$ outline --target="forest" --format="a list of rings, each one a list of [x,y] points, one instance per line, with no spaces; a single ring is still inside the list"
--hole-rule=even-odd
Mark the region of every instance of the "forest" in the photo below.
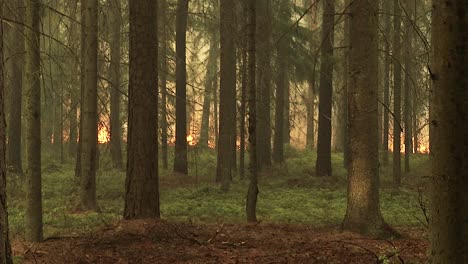
[[[15,0],[0,0],[0,264],[39,263],[404,263],[468,264],[468,1],[462,0]]]

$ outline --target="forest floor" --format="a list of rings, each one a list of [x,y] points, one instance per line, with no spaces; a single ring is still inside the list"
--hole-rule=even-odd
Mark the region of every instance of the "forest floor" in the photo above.
[[[146,220],[122,221],[112,227],[88,235],[72,237],[51,237],[39,244],[14,243],[13,248],[15,255],[21,255],[24,263],[107,263],[111,264],[138,263],[331,263],[427,263],[426,255],[428,244],[422,229],[398,229],[403,234],[402,238],[385,240],[368,238],[330,228],[322,228],[318,229],[305,226],[266,224],[231,224],[209,225],[177,224],[166,221]]]
[[[113,170],[106,155],[101,155],[100,166],[97,177],[97,195],[100,212],[81,213],[76,210],[78,195],[73,163],[60,164],[49,157],[43,159],[43,183],[44,243],[24,243],[25,190],[23,181],[20,176],[11,175],[8,182],[8,198],[10,231],[16,263],[244,263],[425,263],[428,245],[427,232],[427,204],[426,191],[428,157],[423,155],[412,157],[412,172],[404,174],[402,186],[397,190],[392,187],[391,164],[380,169],[381,183],[380,202],[384,219],[401,234],[402,238],[386,239],[374,239],[340,231],[339,227],[345,215],[347,179],[341,154],[333,153],[332,158],[334,177],[313,177],[315,153],[288,148],[286,164],[260,175],[259,184],[260,191],[257,209],[258,224],[245,224],[245,196],[248,184],[247,180],[236,177],[229,192],[222,192],[213,182],[216,165],[216,156],[214,152],[200,153],[193,151],[189,153],[190,177],[176,177],[168,171],[160,170],[160,190],[161,220],[122,221],[123,212],[125,172]]]

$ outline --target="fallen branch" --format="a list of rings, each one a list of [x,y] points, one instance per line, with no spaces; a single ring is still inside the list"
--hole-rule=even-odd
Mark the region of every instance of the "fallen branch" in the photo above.
[[[217,229],[215,234],[209,239],[208,239],[206,243],[208,244],[212,242],[222,230],[224,227],[224,223],[222,223],[220,227]]]

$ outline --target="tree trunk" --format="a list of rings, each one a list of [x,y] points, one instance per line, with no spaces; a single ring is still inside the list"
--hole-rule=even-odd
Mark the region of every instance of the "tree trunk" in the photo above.
[[[246,121],[247,99],[248,80],[247,77],[248,71],[247,65],[248,61],[247,60],[248,47],[247,46],[248,43],[247,38],[243,38],[242,41],[241,54],[242,52],[242,63],[240,71],[241,77],[241,95],[240,118],[240,129],[239,127],[240,139],[239,162],[240,178],[243,179],[245,178],[245,161],[246,139]],[[243,1],[244,7],[243,14],[248,17],[248,3],[245,1]]]
[[[158,62],[157,55],[158,42],[157,37],[157,2],[152,0],[132,0],[129,5],[130,13],[130,52],[129,109],[129,119],[127,171],[124,219],[153,218],[160,218],[159,196],[158,155],[158,140],[157,133],[158,111],[157,66]]]
[[[257,198],[259,193],[257,176],[258,170],[257,166],[256,127],[256,82],[256,26],[256,0],[246,0],[248,3],[248,18],[249,22],[248,39],[248,97],[248,120],[249,140],[250,174],[250,179],[246,202],[246,213],[248,222],[257,222],[256,213]]]
[[[333,43],[335,7],[334,6],[334,0],[329,1],[324,1],[323,22],[321,54],[320,86],[319,93],[319,107],[318,130],[317,149],[316,172],[317,176],[332,176],[331,159],[331,129],[332,111],[333,73]]]
[[[5,91],[4,68],[4,63],[0,63],[0,264],[13,264],[9,236],[9,232],[6,190],[6,137],[5,133],[6,129],[5,124],[5,113],[4,108],[5,98],[4,89]],[[4,49],[3,42],[4,31],[2,26],[0,26],[0,62],[4,62],[3,53]],[[4,2],[0,0],[0,14],[3,16]],[[3,25],[3,20],[0,18],[0,23]]]
[[[176,23],[176,138],[175,147],[174,168],[174,172],[181,175],[188,175],[187,144],[187,114],[186,107],[187,109],[186,80],[186,34],[187,26],[188,8],[189,0],[177,0]]]
[[[120,0],[113,0],[111,3],[111,15],[109,20],[110,32],[110,53],[111,57],[110,68],[110,80],[111,84],[110,95],[111,99],[110,100],[110,150],[112,161],[114,168],[121,169],[123,168],[121,144],[122,138],[120,116],[120,103],[121,99],[120,84],[120,78],[121,72],[120,68],[121,46],[121,26],[122,22],[121,13],[121,7]]]
[[[401,156],[400,152],[401,148],[401,64],[400,55],[401,49],[400,36],[401,26],[400,9],[399,0],[394,0],[393,43],[393,65],[394,73],[393,77],[394,89],[394,111],[393,134],[393,175],[394,187],[399,188],[401,181]]]
[[[390,40],[385,38],[384,48],[385,52],[384,63],[384,95],[383,126],[383,133],[382,152],[383,158],[382,156],[383,163],[385,166],[389,164],[389,127],[389,113],[388,109],[390,109],[390,67],[392,60],[390,54]],[[391,19],[390,15],[384,15],[384,31],[387,37],[391,36]],[[391,13],[391,7],[392,1],[384,1],[384,10],[389,13]]]
[[[271,78],[272,78],[271,71],[272,28],[271,21],[271,3],[267,0],[257,0],[257,17],[258,15],[257,32],[256,34],[258,47],[257,52],[258,67],[257,76],[257,86],[258,90],[257,105],[257,144],[258,157],[257,158],[259,171],[271,167],[271,118],[270,114]]]
[[[205,77],[205,87],[202,114],[199,144],[201,148],[207,148],[209,139],[209,127],[210,111],[213,93],[215,80],[218,76],[217,72],[218,68],[218,59],[217,61],[219,47],[218,40],[218,36],[219,30],[213,28],[210,43],[210,48],[208,56],[206,76]]]
[[[275,132],[274,137],[273,158],[274,162],[279,164],[284,162],[284,138],[285,104],[285,97],[290,95],[286,93],[286,87],[289,86],[288,65],[288,51],[290,34],[282,35],[277,45],[277,68],[278,66],[276,85],[275,120]],[[280,12],[279,16],[288,23],[290,19],[289,4],[286,0],[280,4]]]
[[[236,158],[232,154],[232,144],[235,143],[236,121],[235,115],[236,107],[236,53],[234,36],[231,29],[234,28],[235,14],[235,3],[230,0],[220,0],[220,53],[220,108],[219,113],[220,117],[219,124],[219,136],[217,162],[217,181],[221,183],[221,190],[227,191],[231,182],[233,169],[232,164],[232,160]]]
[[[350,82],[348,98],[349,110],[350,161],[348,171],[348,196],[347,209],[343,225],[344,229],[364,234],[377,235],[386,235],[390,229],[385,223],[380,211],[379,200],[378,137],[378,107],[377,103],[378,91],[378,55],[377,51],[378,45],[377,31],[378,23],[373,3],[366,0],[355,0],[350,8],[351,17],[350,34],[351,47],[350,58]]]
[[[314,67],[308,78],[307,83],[308,87],[307,92],[306,109],[307,107],[307,118],[306,139],[306,143],[307,149],[311,150],[315,148],[315,109],[315,99],[316,95],[315,82],[315,67]],[[314,36],[315,34],[313,33],[317,26],[316,23],[316,15],[317,9],[315,0],[304,0],[304,8],[309,8],[312,4],[312,8],[310,11],[308,16],[306,17],[308,26],[310,27],[311,33],[308,38],[309,40],[308,44],[310,57],[312,57],[315,49],[316,42]]]
[[[434,0],[432,18],[432,63],[431,68],[432,90],[430,103],[431,111],[430,121],[431,163],[432,174],[431,207],[431,263],[468,263],[468,192],[468,160],[466,155],[468,151],[468,138],[465,134],[468,130],[468,94],[466,89],[468,85],[468,44],[466,36],[468,5],[466,1],[458,0],[450,1]]]
[[[345,78],[343,90],[343,97],[341,103],[343,114],[343,119],[341,122],[344,124],[342,128],[343,146],[343,165],[347,170],[349,163],[349,126],[348,128],[349,120],[349,112],[348,103],[350,80],[349,66],[350,60],[349,62],[350,44],[350,23],[351,17],[348,15],[346,15],[344,23],[344,44],[347,48],[345,50],[343,66],[344,70],[344,74]],[[348,8],[350,7],[350,0],[345,0],[345,7]]]
[[[92,210],[98,210],[96,198],[96,181],[97,159],[97,124],[98,120],[97,105],[97,57],[98,41],[97,37],[98,33],[97,17],[98,17],[98,0],[84,0],[85,11],[84,13],[86,24],[84,50],[85,57],[84,68],[84,82],[81,115],[81,120],[82,132],[80,135],[81,153],[80,186],[80,209],[85,211]]]
[[[159,72],[160,79],[161,99],[161,126],[161,144],[162,158],[163,168],[167,170],[168,168],[168,124],[167,119],[168,115],[167,110],[167,78],[169,67],[168,69],[167,54],[168,34],[167,11],[168,9],[167,4],[167,0],[161,0],[160,3],[159,15],[160,23],[158,26],[160,30],[160,34],[161,38],[160,43],[160,48],[161,50],[159,58],[161,65],[161,69]]]
[[[27,186],[27,204],[25,222],[25,240],[32,242],[38,242],[43,240],[42,213],[41,174],[41,90],[40,82],[41,80],[40,55],[40,17],[41,5],[40,0],[27,0],[26,5],[26,16],[25,16],[27,28],[25,32],[26,59],[25,64],[25,88],[26,112],[25,116],[26,124],[26,148],[27,168],[26,172]]]
[[[413,64],[412,57],[413,53],[412,46],[412,42],[413,28],[411,20],[413,19],[413,9],[411,1],[407,0],[406,3],[406,8],[408,16],[405,21],[405,54],[405,72],[404,111],[404,117],[405,137],[404,135],[405,143],[405,172],[410,172],[410,157],[412,153],[412,104],[413,84],[411,80],[413,73]]]
[[[8,159],[9,165],[17,174],[23,174],[21,152],[22,138],[21,140],[22,130],[21,124],[22,116],[22,88],[23,84],[22,77],[23,73],[22,69],[24,62],[24,57],[23,53],[25,45],[23,35],[24,33],[23,26],[19,25],[14,25],[11,32],[13,42],[11,46],[12,63],[11,84],[11,90],[10,102],[8,106],[10,115],[8,129]],[[15,0],[14,4],[15,20],[22,19],[23,15],[20,8],[24,7],[23,0]]]

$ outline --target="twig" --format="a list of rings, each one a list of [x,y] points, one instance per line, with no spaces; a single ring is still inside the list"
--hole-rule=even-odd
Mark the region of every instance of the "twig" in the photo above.
[[[209,239],[208,239],[206,243],[208,244],[211,243],[222,230],[224,227],[224,223],[222,223],[220,227],[217,229],[215,234]]]

